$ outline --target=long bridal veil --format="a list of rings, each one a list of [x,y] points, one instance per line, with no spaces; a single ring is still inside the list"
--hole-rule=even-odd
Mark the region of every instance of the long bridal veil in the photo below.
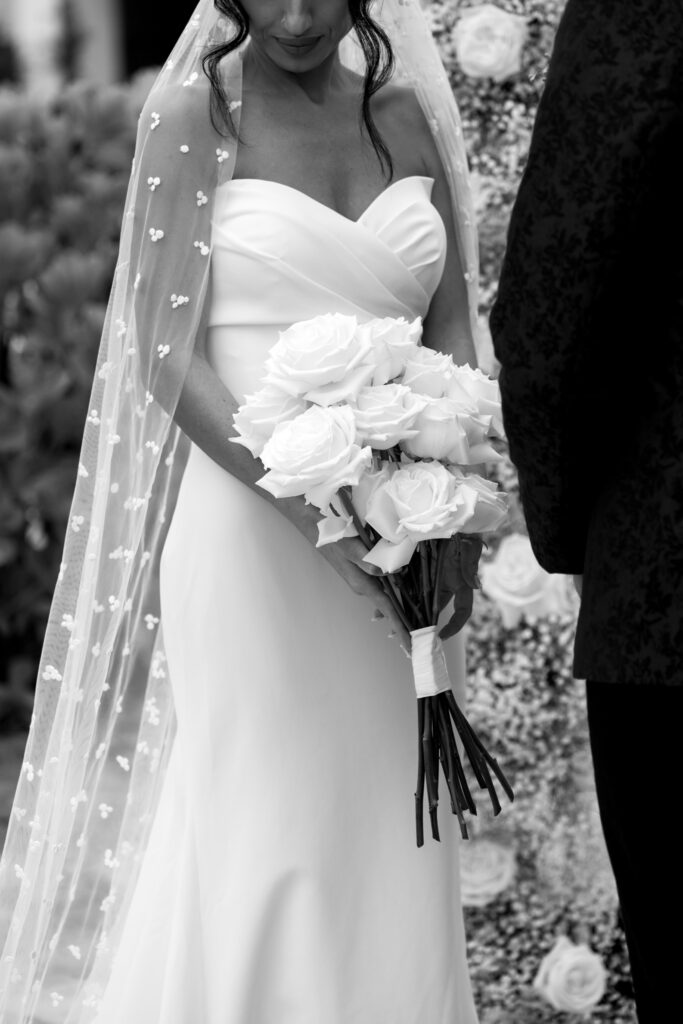
[[[232,176],[237,146],[234,136],[218,134],[209,117],[209,85],[200,62],[208,47],[234,40],[237,27],[202,0],[153,86],[140,118],[134,162],[124,210],[119,255],[96,368],[64,550],[38,673],[34,711],[0,867],[0,1019],[10,1024],[91,1022],[108,977],[148,839],[174,738],[174,708],[166,670],[158,591],[158,564],[187,452],[187,442],[172,418],[197,336],[204,326],[211,247],[211,218],[215,189]],[[377,0],[370,11],[392,40],[400,79],[414,86],[449,177],[461,261],[475,339],[477,311],[477,243],[467,181],[467,165],[456,103],[418,0]],[[239,130],[242,39],[223,63],[232,119]],[[352,39],[343,47],[343,60],[358,67],[359,49]]]

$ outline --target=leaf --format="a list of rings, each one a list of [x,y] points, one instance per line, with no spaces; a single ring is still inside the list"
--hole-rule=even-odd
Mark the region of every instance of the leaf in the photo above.
[[[454,595],[454,609],[452,617],[446,625],[440,630],[439,635],[443,641],[457,634],[462,629],[469,619],[472,613],[473,605],[473,589],[467,585],[463,583],[456,591]]]
[[[483,541],[481,537],[475,534],[469,535],[465,534],[460,536],[460,569],[464,582],[473,589],[480,589],[481,585],[477,572],[483,548]]]
[[[437,609],[439,613],[444,609],[457,590],[462,580],[462,576],[460,568],[460,538],[457,534],[454,538],[444,542],[446,546],[445,552],[441,556],[443,560],[441,570]]]

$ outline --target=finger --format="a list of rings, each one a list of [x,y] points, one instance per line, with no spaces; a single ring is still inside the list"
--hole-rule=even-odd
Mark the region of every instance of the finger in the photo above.
[[[388,636],[391,639],[397,638],[402,646],[406,646],[409,650],[411,646],[410,636],[405,626],[393,607],[390,601],[385,598],[386,604],[382,606],[385,611],[386,617],[391,627]]]
[[[359,560],[352,559],[359,568],[368,575],[377,577],[384,575],[383,571],[379,567],[364,561],[361,559]]]

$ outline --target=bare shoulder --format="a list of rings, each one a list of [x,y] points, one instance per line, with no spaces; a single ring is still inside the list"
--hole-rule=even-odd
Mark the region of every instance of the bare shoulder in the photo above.
[[[432,176],[437,177],[441,169],[440,161],[430,128],[415,91],[409,86],[390,82],[381,88],[373,99],[378,125],[391,137],[414,152],[419,152],[427,170]]]
[[[163,87],[152,90],[146,100],[140,116],[140,122],[146,124],[149,119],[155,120],[169,127],[191,129],[197,118],[202,126],[204,117],[209,118],[211,90],[210,84],[206,76],[202,75],[192,82],[192,88],[185,87],[179,82],[166,83]]]

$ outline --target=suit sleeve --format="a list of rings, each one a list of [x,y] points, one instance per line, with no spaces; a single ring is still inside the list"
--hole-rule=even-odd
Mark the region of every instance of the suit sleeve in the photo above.
[[[490,319],[495,352],[502,367],[500,375],[504,419],[512,458],[519,472],[520,490],[531,541],[538,560],[550,572],[581,573],[595,491],[596,442],[608,425],[600,423],[600,398],[614,354],[614,338],[610,336],[610,308],[619,303],[619,281],[625,253],[636,248],[645,182],[652,180],[658,140],[676,114],[675,78],[681,74],[683,16],[676,0],[568,0],[556,37],[544,93],[539,106],[527,165],[513,209],[498,294]]]

